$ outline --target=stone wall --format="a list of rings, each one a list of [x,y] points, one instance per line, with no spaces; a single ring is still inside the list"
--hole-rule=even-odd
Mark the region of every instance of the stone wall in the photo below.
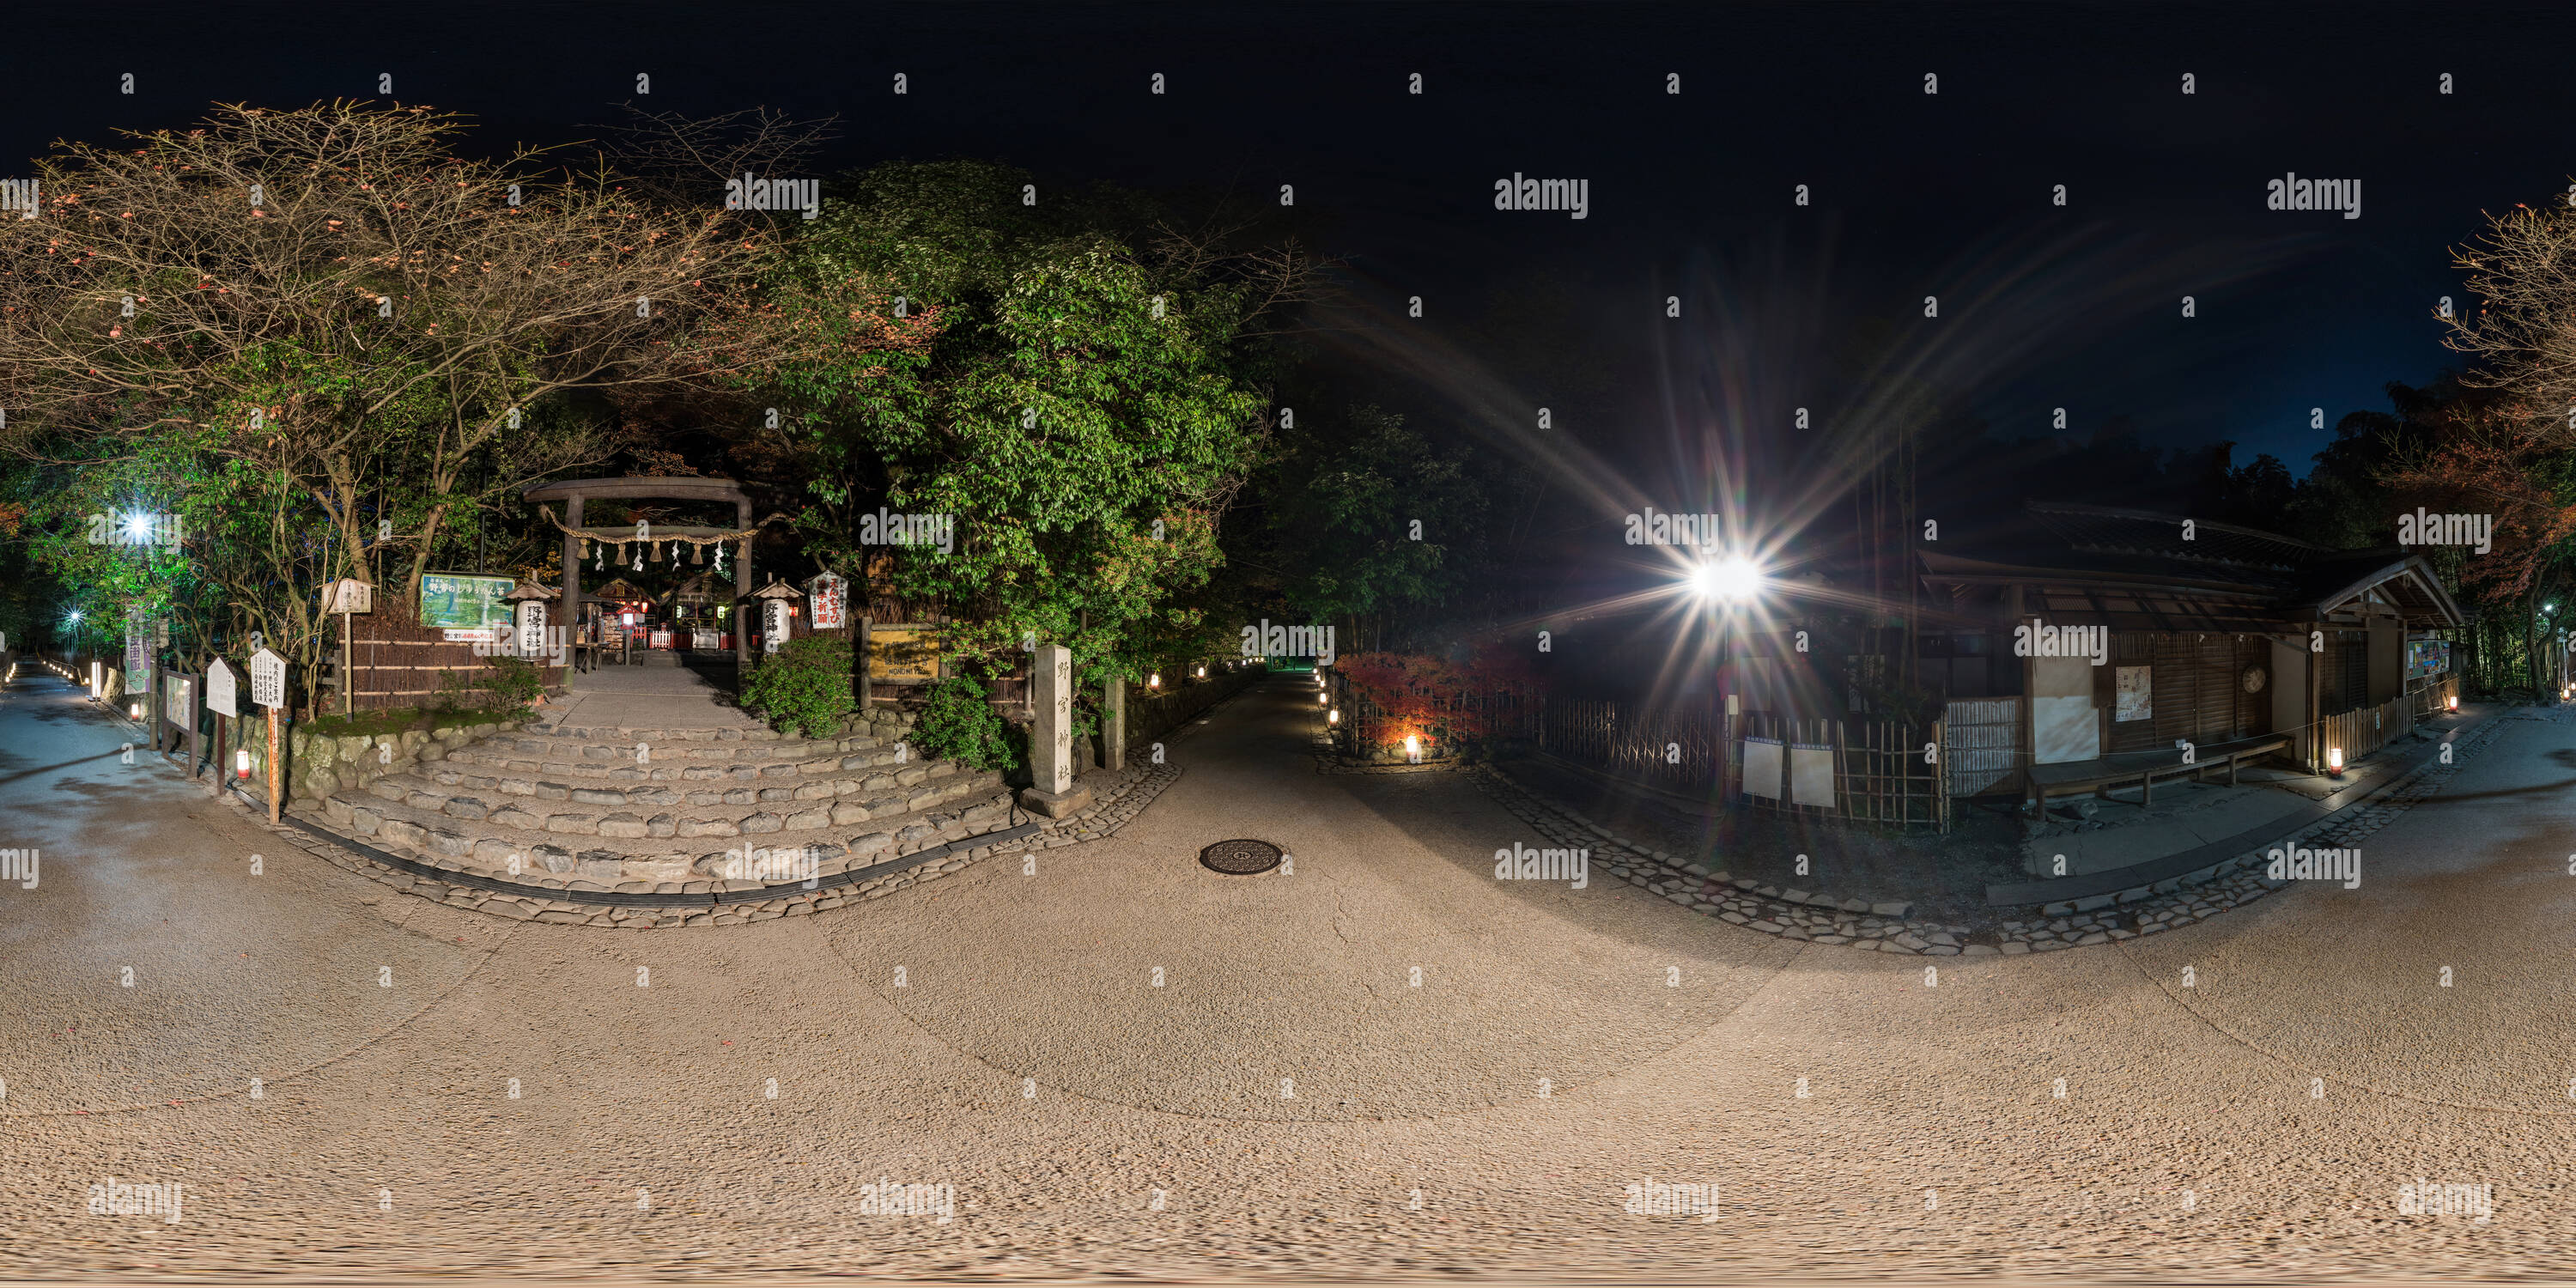
[[[521,714],[502,718],[489,713],[469,713],[429,730],[410,729],[395,733],[327,735],[302,724],[287,729],[286,795],[290,803],[314,803],[342,788],[358,790],[380,778],[444,759],[447,753],[495,732],[520,729],[528,719]],[[235,744],[228,733],[224,752],[228,762],[237,744],[250,750],[252,759],[251,787],[255,796],[264,792],[267,769],[267,726],[263,716],[246,716],[232,723],[242,742]]]

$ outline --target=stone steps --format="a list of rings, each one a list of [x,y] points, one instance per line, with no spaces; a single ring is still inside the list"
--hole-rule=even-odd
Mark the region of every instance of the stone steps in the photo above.
[[[423,808],[428,795],[398,803],[380,796],[343,793],[323,800],[320,819],[388,849],[437,866],[535,884],[575,889],[674,889],[663,892],[758,888],[806,874],[786,867],[748,879],[727,877],[729,852],[813,850],[817,863],[812,875],[826,875],[1028,822],[996,775],[950,773],[882,814],[851,799],[817,803],[795,813],[757,812],[743,820],[701,819],[703,826],[732,826],[737,830],[681,836],[676,817],[603,807],[538,816],[523,800],[515,810],[475,820],[446,810],[460,797],[441,797],[439,809]],[[833,822],[862,808],[869,816],[850,822]]]
[[[896,744],[867,736],[744,744],[671,741],[638,738],[613,741],[499,734],[448,753],[453,756],[476,758],[484,763],[521,762],[597,775],[650,776],[651,771],[685,767],[729,768],[835,764],[854,755],[891,758],[898,754]]]
[[[851,774],[872,777],[872,771],[902,772],[904,768],[939,764],[913,754],[908,747],[857,750],[849,753],[767,761],[676,761],[659,753],[638,764],[629,748],[622,760],[539,758],[513,748],[493,746],[497,738],[445,754],[443,761],[467,773],[532,781],[580,780],[594,786],[606,783],[660,783],[667,784],[828,779]]]

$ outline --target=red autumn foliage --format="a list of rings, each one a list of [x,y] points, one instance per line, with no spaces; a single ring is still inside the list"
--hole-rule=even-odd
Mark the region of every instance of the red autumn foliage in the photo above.
[[[1352,736],[1367,740],[1365,751],[1400,754],[1407,735],[1420,737],[1424,756],[1450,755],[1486,744],[1509,729],[1509,723],[1540,691],[1539,677],[1521,651],[1488,643],[1462,663],[1425,655],[1378,652],[1358,654],[1338,660],[1334,669],[1342,675],[1355,701],[1374,708],[1373,719],[1351,712]]]

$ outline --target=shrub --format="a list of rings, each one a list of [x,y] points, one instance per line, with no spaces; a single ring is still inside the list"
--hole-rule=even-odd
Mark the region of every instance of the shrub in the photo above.
[[[989,703],[987,686],[970,676],[957,675],[933,684],[909,741],[927,756],[958,761],[981,770],[1017,769],[1024,761],[1020,742]]]
[[[492,694],[498,703],[505,708],[523,708],[533,703],[543,692],[543,675],[537,663],[527,658],[508,656],[493,656],[485,659],[495,672],[480,681],[479,686]]]
[[[741,704],[780,730],[817,738],[838,735],[843,718],[856,709],[852,646],[845,636],[810,635],[789,641],[776,653],[763,656],[742,686]]]
[[[439,695],[432,709],[443,711],[514,711],[526,708],[543,692],[542,671],[535,662],[525,658],[495,655],[483,659],[491,671],[471,680],[464,672],[450,671],[441,675]]]

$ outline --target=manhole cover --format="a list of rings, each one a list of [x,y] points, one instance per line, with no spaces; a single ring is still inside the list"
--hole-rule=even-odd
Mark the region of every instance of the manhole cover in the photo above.
[[[1205,848],[1200,855],[1202,865],[1215,872],[1232,875],[1254,875],[1269,871],[1280,863],[1283,853],[1278,846],[1258,840],[1238,839],[1218,842]]]

